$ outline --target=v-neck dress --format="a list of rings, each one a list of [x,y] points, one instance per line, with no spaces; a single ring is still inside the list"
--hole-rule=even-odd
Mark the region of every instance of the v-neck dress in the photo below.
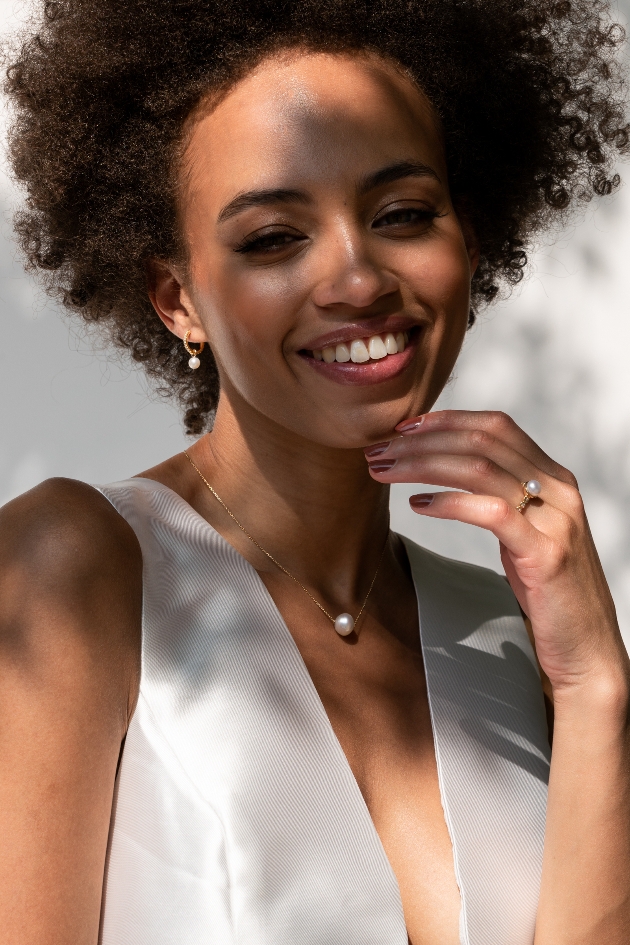
[[[143,554],[142,665],[139,698],[125,742],[115,791],[103,899],[100,945],[408,945],[398,885],[356,781],[293,638],[255,569],[177,494],[155,481],[136,478],[99,488],[135,531]],[[532,945],[539,891],[550,753],[541,686],[535,659],[517,604],[506,582],[492,571],[442,558],[404,538],[418,599],[422,643],[442,802],[461,896],[460,938],[462,945]]]

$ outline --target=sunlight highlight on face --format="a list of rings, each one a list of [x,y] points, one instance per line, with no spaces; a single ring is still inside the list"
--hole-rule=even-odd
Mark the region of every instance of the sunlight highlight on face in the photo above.
[[[265,60],[195,125],[183,163],[186,183],[181,212],[190,261],[188,289],[198,320],[218,362],[223,394],[236,410],[240,401],[288,430],[330,446],[355,447],[391,431],[400,419],[429,408],[451,372],[465,332],[475,251],[466,241],[450,198],[439,126],[424,95],[392,66],[365,56],[295,53]]]

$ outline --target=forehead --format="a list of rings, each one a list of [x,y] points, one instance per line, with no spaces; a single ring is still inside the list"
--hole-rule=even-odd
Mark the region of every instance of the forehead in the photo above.
[[[370,56],[342,54],[296,53],[267,59],[243,79],[193,126],[182,164],[186,180],[186,191],[198,199],[203,196],[219,203],[253,187],[274,187],[299,181],[306,186],[357,177],[398,160],[420,159],[445,176],[440,126],[425,95],[395,67]]]

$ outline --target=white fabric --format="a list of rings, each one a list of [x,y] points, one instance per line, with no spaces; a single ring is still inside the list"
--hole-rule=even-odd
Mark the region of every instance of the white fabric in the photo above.
[[[184,501],[165,486],[138,478],[100,488],[139,537],[144,563],[142,671],[138,705],[129,728],[117,782],[105,884],[101,938],[104,945],[408,945],[398,886],[357,784],[292,637],[256,571]],[[534,657],[516,602],[504,580],[493,572],[438,557],[405,540],[416,588],[442,799],[462,898],[461,945],[532,945],[541,866],[549,753],[541,688]]]

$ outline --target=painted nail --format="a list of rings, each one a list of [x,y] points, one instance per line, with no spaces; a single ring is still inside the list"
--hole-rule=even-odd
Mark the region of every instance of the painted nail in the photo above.
[[[391,440],[387,442],[379,443],[367,448],[365,448],[364,453],[367,458],[379,455],[387,450],[391,444]]]
[[[412,508],[425,508],[432,504],[435,498],[435,494],[420,494],[414,496],[410,498],[410,504]]]
[[[381,473],[387,471],[392,468],[396,464],[396,460],[391,461],[384,461],[372,463],[369,464],[369,469],[374,472]]]
[[[404,422],[397,425],[395,429],[400,433],[411,433],[416,431],[420,428],[424,421],[424,417],[420,417],[419,419],[412,421]]]

